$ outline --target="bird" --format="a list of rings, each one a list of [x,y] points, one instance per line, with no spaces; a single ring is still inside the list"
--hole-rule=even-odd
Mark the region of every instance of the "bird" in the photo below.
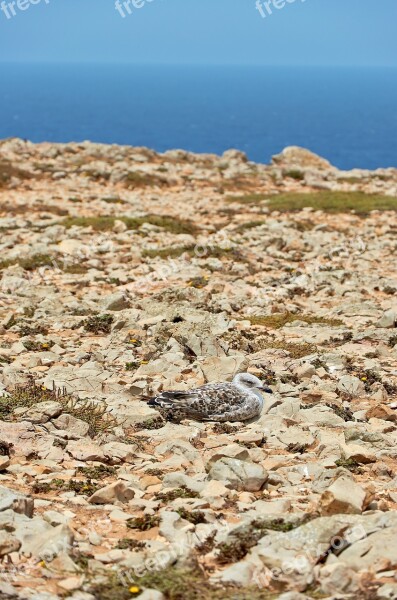
[[[238,373],[231,382],[208,384],[186,391],[164,391],[156,397],[149,399],[148,405],[158,410],[165,420],[179,422],[183,419],[191,419],[199,421],[240,422],[250,420],[260,415],[264,405],[264,399],[261,392],[273,394],[272,390],[261,382],[259,378],[249,373]]]

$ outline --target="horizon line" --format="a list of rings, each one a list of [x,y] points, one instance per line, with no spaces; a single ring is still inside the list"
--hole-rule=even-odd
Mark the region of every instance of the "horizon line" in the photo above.
[[[377,69],[381,68],[390,69],[397,69],[397,65],[377,64],[290,64],[284,63],[280,64],[264,63],[222,63],[178,62],[145,62],[123,61],[71,61],[61,60],[57,61],[45,60],[0,60],[0,65],[55,65],[88,66],[123,66],[162,67],[204,67],[208,68],[215,67],[256,67],[279,68],[316,68],[333,69],[354,68]]]

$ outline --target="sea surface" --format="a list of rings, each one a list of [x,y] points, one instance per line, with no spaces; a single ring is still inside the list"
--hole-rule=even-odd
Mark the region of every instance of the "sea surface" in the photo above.
[[[159,151],[176,148],[220,154],[228,148],[244,150],[252,161],[267,163],[273,155],[289,145],[303,146],[329,159],[334,164],[342,169],[397,166],[397,70],[384,68],[340,68],[234,67],[99,65],[0,64],[0,138],[16,136],[37,142],[42,141],[68,142],[84,140],[149,147]]]

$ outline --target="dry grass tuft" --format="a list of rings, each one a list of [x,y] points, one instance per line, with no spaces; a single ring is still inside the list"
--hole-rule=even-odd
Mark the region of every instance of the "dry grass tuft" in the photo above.
[[[37,384],[32,380],[27,383],[18,385],[13,388],[8,397],[0,397],[0,419],[7,421],[14,421],[19,419],[14,414],[14,410],[24,408],[29,409],[39,403],[49,401],[55,401],[60,403],[63,408],[63,412],[86,422],[89,426],[88,435],[92,437],[112,430],[117,426],[117,422],[115,418],[107,412],[107,407],[103,404],[99,404],[86,400],[80,400],[62,390],[57,389],[49,390]]]

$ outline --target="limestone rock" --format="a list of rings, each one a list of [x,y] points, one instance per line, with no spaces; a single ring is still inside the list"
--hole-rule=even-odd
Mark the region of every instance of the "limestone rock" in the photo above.
[[[88,499],[91,504],[111,504],[118,501],[125,503],[132,499],[135,494],[133,490],[127,487],[125,483],[121,481],[117,481],[102,488],[97,491]]]
[[[339,477],[322,495],[320,501],[319,509],[322,515],[347,514],[361,514],[365,507],[366,493],[363,488],[352,480],[344,477]]]
[[[103,451],[100,446],[92,441],[82,440],[70,440],[67,445],[67,450],[72,456],[78,460],[87,461],[89,460],[94,461],[104,461],[105,457]]]
[[[358,397],[365,394],[365,387],[363,382],[359,378],[347,375],[340,378],[338,385],[338,390],[343,393],[345,393],[354,397]]]
[[[25,515],[29,517],[33,515],[34,502],[33,498],[28,497],[21,494],[13,491],[3,486],[0,486],[0,512],[5,510],[12,509],[16,513]]]
[[[384,313],[377,323],[377,326],[383,328],[393,328],[397,326],[397,309],[390,309]]]
[[[116,311],[120,311],[128,308],[131,306],[130,301],[126,294],[122,292],[117,292],[108,296],[103,299],[102,304],[104,310]]]
[[[4,556],[13,552],[17,552],[21,545],[20,541],[10,534],[4,531],[0,531],[0,557],[4,557]]]
[[[44,402],[41,402],[35,405],[24,413],[24,419],[33,423],[46,423],[51,419],[57,417],[61,414],[62,410],[62,406],[59,402],[53,401],[48,401]]]
[[[214,463],[209,473],[210,478],[226,482],[226,485],[234,490],[259,491],[263,486],[267,479],[268,475],[261,465],[233,458],[223,458]]]

